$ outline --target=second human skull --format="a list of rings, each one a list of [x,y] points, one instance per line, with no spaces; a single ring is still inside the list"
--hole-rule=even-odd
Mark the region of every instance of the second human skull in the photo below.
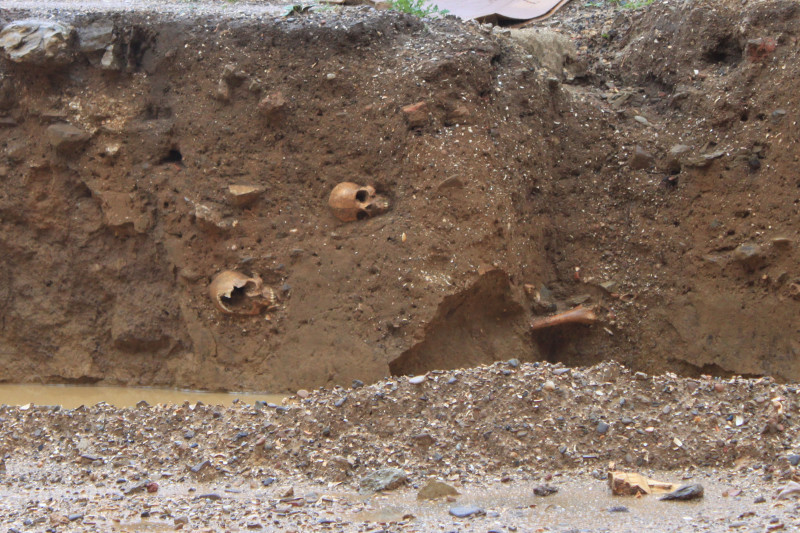
[[[330,195],[328,203],[334,215],[339,219],[346,222],[366,219],[386,212],[389,206],[388,201],[383,196],[376,194],[376,189],[371,186],[363,186],[350,182],[342,182],[335,186]]]

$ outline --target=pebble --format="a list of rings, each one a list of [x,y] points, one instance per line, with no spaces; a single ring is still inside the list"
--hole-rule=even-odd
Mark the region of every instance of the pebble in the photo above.
[[[634,152],[629,161],[630,168],[634,170],[642,170],[647,169],[653,166],[655,160],[654,156],[639,146],[635,146]]]
[[[558,488],[550,485],[538,485],[533,490],[534,494],[541,497],[545,497],[549,496],[558,492]]]
[[[596,430],[599,434],[603,435],[607,433],[610,427],[606,422],[600,421],[597,426]]]
[[[609,512],[629,512],[629,509],[625,506],[613,506],[608,509]]]
[[[512,367],[513,368],[518,368],[520,364],[519,360],[515,358],[513,358],[508,361],[508,365]]]
[[[704,489],[702,485],[698,484],[688,484],[680,487],[674,491],[665,495],[659,499],[663,501],[676,500],[680,500],[682,501],[702,498],[704,494]]]
[[[408,380],[410,384],[418,385],[426,381],[427,377],[426,375],[420,375],[410,378]]]
[[[442,482],[433,480],[428,482],[424,487],[420,489],[417,495],[417,499],[422,500],[429,500],[447,497],[448,496],[458,496],[459,492],[454,487]]]
[[[361,479],[359,486],[362,493],[372,493],[387,490],[392,490],[407,482],[407,477],[404,471],[397,468],[382,468],[371,473]]]
[[[481,508],[477,506],[473,505],[467,505],[463,506],[458,506],[450,508],[449,513],[451,515],[458,518],[466,518],[472,516],[478,515],[485,514],[485,511]]]
[[[792,454],[788,456],[788,460],[791,465],[793,466],[797,466],[800,462],[800,455],[796,454]]]

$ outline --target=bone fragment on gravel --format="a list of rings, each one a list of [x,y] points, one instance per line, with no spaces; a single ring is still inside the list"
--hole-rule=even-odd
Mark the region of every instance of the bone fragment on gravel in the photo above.
[[[597,321],[597,317],[592,308],[585,308],[582,305],[568,311],[545,317],[534,319],[531,323],[531,329],[535,330],[568,324],[592,324]]]
[[[634,496],[640,493],[644,495],[670,493],[677,489],[679,485],[671,483],[656,481],[637,473],[630,473],[615,471],[608,474],[609,485],[614,495],[630,495]]]

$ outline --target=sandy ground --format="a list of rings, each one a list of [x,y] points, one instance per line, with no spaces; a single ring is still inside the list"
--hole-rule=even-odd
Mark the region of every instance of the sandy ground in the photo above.
[[[116,408],[103,404],[73,409],[31,406],[0,408],[0,447],[4,455],[2,519],[10,528],[57,526],[58,530],[91,528],[129,530],[143,528],[308,530],[312,529],[418,531],[446,530],[555,531],[632,531],[651,526],[664,531],[726,531],[732,526],[750,531],[799,525],[795,498],[775,499],[797,476],[797,389],[768,379],[693,379],[635,374],[610,362],[587,369],[515,362],[385,381],[353,389],[305,391],[278,404],[263,402],[222,407],[194,403]],[[611,496],[606,477],[611,470],[639,472],[662,482],[703,484],[706,496],[694,502],[665,502],[652,495],[641,498]],[[433,479],[451,485],[460,495],[429,503],[416,501],[417,491]],[[405,479],[377,495],[365,486],[367,476],[392,467]],[[456,507],[477,506],[475,517],[456,519],[449,513]],[[558,488],[557,494],[541,497],[533,491],[542,484]],[[628,511],[608,510],[623,505]]]

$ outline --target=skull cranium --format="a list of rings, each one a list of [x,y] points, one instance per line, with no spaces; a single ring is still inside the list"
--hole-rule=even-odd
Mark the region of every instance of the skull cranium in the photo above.
[[[384,197],[377,195],[374,186],[363,186],[350,182],[342,182],[335,186],[330,195],[328,203],[334,215],[340,220],[346,222],[366,219],[386,212],[389,206],[388,202]]]
[[[277,298],[271,288],[263,286],[263,283],[259,276],[249,277],[237,271],[222,271],[214,278],[209,286],[209,294],[215,307],[225,314],[240,315],[255,315],[260,313],[263,308],[274,307]]]

